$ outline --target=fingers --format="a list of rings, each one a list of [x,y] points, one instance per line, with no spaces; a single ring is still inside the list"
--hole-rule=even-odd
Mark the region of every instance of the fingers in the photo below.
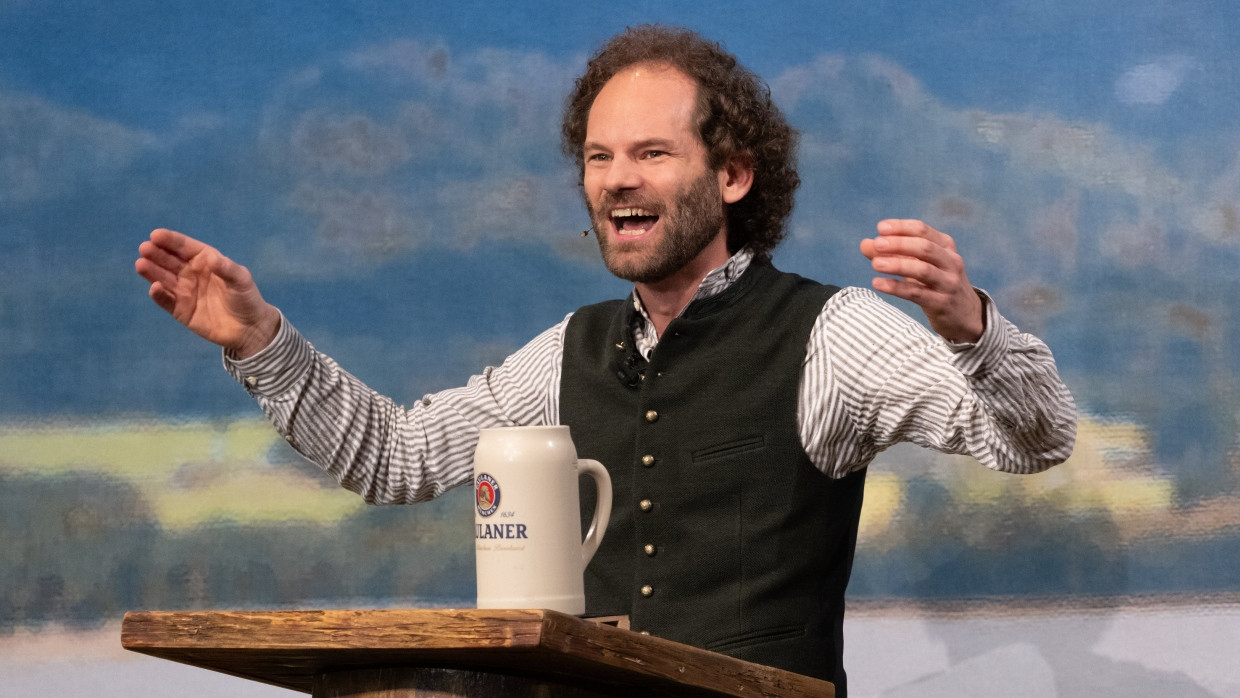
[[[188,266],[213,273],[230,285],[246,284],[251,280],[247,269],[219,253],[216,249],[184,234],[166,229],[156,229],[151,233],[150,238],[139,245],[139,258],[135,264],[137,273],[153,283],[160,282],[168,292],[176,289],[176,280]]]
[[[861,243],[861,253],[868,258],[873,259],[881,253],[893,253],[899,243],[891,242],[898,237],[914,238],[928,240],[932,234],[943,235],[921,221],[917,220],[887,219],[877,223],[878,238],[864,238]]]
[[[153,271],[157,270],[173,275],[179,274],[185,266],[185,262],[152,242],[148,241],[139,244],[139,258],[135,264],[138,273],[151,280],[156,280],[147,276],[143,269]]]
[[[899,278],[905,282],[923,286],[932,290],[951,293],[961,284],[962,277],[954,263],[934,261],[929,261],[915,257],[880,254],[872,260],[871,265],[875,272]]]
[[[175,296],[167,291],[160,283],[157,282],[152,284],[148,292],[151,299],[161,308],[170,314],[174,314],[176,302]]]
[[[944,297],[943,294],[939,293],[919,282],[907,279],[898,279],[887,277],[875,277],[872,281],[872,285],[875,290],[895,297],[910,301],[926,309],[930,306],[938,305]]]
[[[953,341],[973,341],[980,335],[984,325],[981,304],[967,277],[964,263],[951,237],[918,220],[888,219],[877,224],[878,236],[861,242],[861,252],[870,260],[874,271],[890,276],[876,277],[872,282],[875,290],[916,303],[925,313],[935,331]]]
[[[956,255],[956,246],[954,240],[949,236],[920,221],[910,220],[884,220],[877,225],[879,236],[871,241],[876,254],[912,256],[933,263],[951,259]]]
[[[187,261],[208,247],[204,243],[181,233],[167,229],[160,228],[153,231],[150,235],[150,242],[163,251],[183,261]]]
[[[166,289],[176,288],[176,274],[167,269],[156,264],[145,258],[139,258],[135,263],[135,270],[139,275],[152,284],[159,284]]]
[[[955,244],[951,237],[937,230],[920,220],[908,219],[887,219],[877,223],[877,228],[880,238],[899,236],[925,240],[934,245],[955,251]]]
[[[139,256],[134,265],[135,271],[151,284],[147,294],[160,308],[176,316],[181,277],[195,256],[208,248],[201,243],[180,233],[165,229],[157,229],[151,233],[150,239],[141,243],[138,248]]]
[[[861,251],[870,260],[875,271],[902,278],[906,283],[919,284],[934,290],[953,293],[963,280],[963,261],[957,252],[953,239],[920,221],[889,219],[878,224],[879,237],[862,241]]]
[[[877,253],[874,240],[870,238],[864,238],[860,244],[860,250],[863,255],[869,259],[873,260]]]
[[[151,282],[161,282],[168,288],[174,288],[176,276],[181,273],[187,262],[193,256],[187,248],[193,248],[186,241],[198,242],[179,233],[165,229],[157,229],[151,233],[150,239],[141,243],[138,248],[139,258],[135,263],[135,269],[139,275]]]

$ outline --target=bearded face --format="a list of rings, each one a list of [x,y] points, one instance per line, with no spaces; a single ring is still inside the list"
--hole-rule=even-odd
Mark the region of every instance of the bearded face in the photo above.
[[[653,194],[623,191],[618,193],[604,192],[595,206],[586,201],[594,227],[604,263],[610,272],[620,278],[637,283],[656,283],[667,278],[693,261],[721,232],[725,219],[725,211],[715,175],[707,170],[673,194],[669,200]],[[657,236],[650,237],[646,234],[657,226],[661,229]]]
[[[595,228],[605,264],[614,275],[647,286],[683,279],[685,285],[697,283],[711,269],[727,261],[725,207],[745,197],[752,181],[752,171],[739,161],[729,161],[722,167],[713,166],[698,126],[697,83],[672,65],[655,62],[634,64],[617,72],[600,90],[590,109],[582,151],[583,196]]]

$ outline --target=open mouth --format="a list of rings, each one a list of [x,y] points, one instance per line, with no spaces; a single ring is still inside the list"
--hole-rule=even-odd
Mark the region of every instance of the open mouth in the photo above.
[[[631,207],[612,210],[610,216],[611,220],[618,234],[633,236],[644,234],[653,228],[660,216],[644,208]]]

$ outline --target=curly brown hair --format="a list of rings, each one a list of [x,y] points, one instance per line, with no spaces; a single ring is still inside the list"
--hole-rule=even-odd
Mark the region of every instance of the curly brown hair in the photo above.
[[[757,263],[770,264],[770,252],[786,237],[785,222],[793,208],[795,192],[800,182],[795,159],[798,135],[771,100],[768,85],[716,44],[687,29],[654,25],[630,27],[609,40],[588,62],[586,71],[577,81],[565,104],[562,126],[562,150],[578,167],[579,184],[583,181],[584,169],[583,151],[589,112],[601,88],[621,69],[639,63],[663,63],[677,68],[697,84],[697,117],[699,134],[708,151],[708,167],[717,170],[734,157],[743,159],[754,169],[754,183],[745,197],[727,209],[728,247],[732,252],[748,245],[754,252]]]

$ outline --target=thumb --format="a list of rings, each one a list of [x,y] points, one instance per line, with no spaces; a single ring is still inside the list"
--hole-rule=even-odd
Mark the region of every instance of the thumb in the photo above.
[[[864,238],[860,244],[860,250],[863,255],[869,259],[873,260],[877,253],[873,239],[869,238]]]

